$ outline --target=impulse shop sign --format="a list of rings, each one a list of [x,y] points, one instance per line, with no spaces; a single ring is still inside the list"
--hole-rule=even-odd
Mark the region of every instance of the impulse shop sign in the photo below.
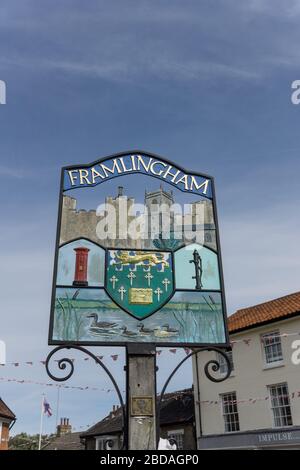
[[[214,190],[213,178],[202,174],[188,171],[161,157],[145,152],[123,152],[89,164],[68,166],[62,169],[56,251],[49,336],[49,344],[122,345],[132,342],[177,346],[229,345],[226,323],[226,311]]]

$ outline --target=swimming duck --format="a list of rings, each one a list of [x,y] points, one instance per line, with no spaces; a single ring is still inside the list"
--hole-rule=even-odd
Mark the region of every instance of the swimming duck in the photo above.
[[[142,335],[146,336],[151,335],[154,333],[154,329],[146,328],[145,328],[143,323],[139,323],[138,325],[139,329],[139,333]]]
[[[98,314],[96,313],[92,313],[88,315],[87,314],[87,318],[92,318],[94,319],[92,323],[91,322],[91,327],[95,328],[107,329],[116,327],[119,324],[112,322],[98,321]]]
[[[178,333],[179,330],[175,328],[171,328],[170,329],[169,324],[164,324],[166,325],[162,325],[162,328],[166,331],[170,333]]]
[[[131,331],[126,328],[128,327],[123,327],[122,329],[122,333],[120,333],[124,336],[128,336],[130,337],[135,336],[138,334],[135,332]]]
[[[168,337],[177,336],[178,332],[179,331],[168,331],[164,329],[156,328],[154,332],[154,336],[157,337],[165,338]]]
[[[114,330],[108,330],[97,328],[90,328],[89,331],[89,335],[94,337],[107,338],[111,338],[115,335],[120,334]]]
[[[89,333],[95,335],[101,336],[104,335],[108,336],[117,335],[119,334],[119,329],[113,328],[101,328],[90,326],[89,329]]]

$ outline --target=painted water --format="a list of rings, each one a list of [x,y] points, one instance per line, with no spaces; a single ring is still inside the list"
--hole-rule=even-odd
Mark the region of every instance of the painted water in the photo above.
[[[187,291],[183,292],[176,292],[172,299],[156,313],[141,321],[129,315],[119,308],[107,295],[104,289],[88,289],[58,288],[56,294],[53,340],[66,341],[86,341],[114,343],[138,342],[175,343],[225,343],[225,337],[221,297],[219,293],[213,292],[200,293]]]

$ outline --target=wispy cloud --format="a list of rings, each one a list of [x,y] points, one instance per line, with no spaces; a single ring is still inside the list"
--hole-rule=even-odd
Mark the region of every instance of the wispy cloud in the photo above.
[[[85,75],[91,77],[98,77],[115,81],[129,81],[132,79],[138,79],[142,73],[150,74],[150,76],[160,79],[175,81],[196,81],[206,80],[213,77],[234,78],[245,80],[251,80],[260,78],[257,72],[220,63],[209,62],[193,60],[189,61],[179,61],[167,59],[159,59],[152,61],[144,61],[138,64],[124,62],[99,64],[79,62],[57,61],[44,61],[42,64],[47,67],[56,69],[71,74],[73,73]]]
[[[23,179],[28,177],[32,175],[32,172],[28,169],[23,169],[17,166],[10,166],[12,167],[6,166],[1,166],[0,164],[0,176],[10,178]]]
[[[155,2],[150,6],[145,1],[138,5],[134,1],[124,6],[121,1],[114,5],[91,7],[85,11],[76,8],[67,12],[68,21],[64,21],[64,15],[55,10],[46,16],[47,30],[43,26],[44,11],[22,10],[30,25],[27,36],[30,44],[42,36],[46,49],[50,40],[52,45],[48,54],[39,55],[38,51],[28,48],[10,53],[3,49],[0,56],[2,67],[17,66],[41,72],[46,69],[55,70],[59,73],[97,78],[118,82],[146,82],[154,79],[178,82],[200,82],[221,79],[242,80],[256,80],[264,75],[265,65],[264,56],[270,56],[270,46],[274,54],[274,47],[269,44],[261,44],[256,38],[246,18],[240,18],[241,8],[235,4],[220,2],[219,8],[215,10],[213,16],[206,5],[199,6],[198,2],[190,1],[190,8],[180,2]],[[24,34],[23,26],[28,23],[18,14],[6,16],[4,30],[14,31],[16,36]],[[253,60],[252,44],[246,42],[249,38],[256,50],[256,56]],[[64,38],[63,44],[57,40],[60,36]],[[257,62],[259,55],[261,60]]]

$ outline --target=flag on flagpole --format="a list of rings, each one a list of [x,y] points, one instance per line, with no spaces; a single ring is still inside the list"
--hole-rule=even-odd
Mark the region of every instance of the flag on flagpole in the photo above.
[[[44,396],[43,406],[44,414],[45,414],[49,417],[53,416],[52,415],[52,410],[50,405]]]

